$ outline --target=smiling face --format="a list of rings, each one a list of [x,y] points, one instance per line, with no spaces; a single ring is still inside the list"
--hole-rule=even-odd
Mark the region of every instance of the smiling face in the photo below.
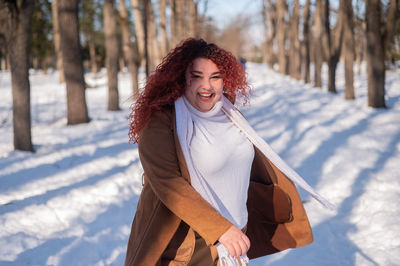
[[[223,91],[223,80],[220,72],[218,68],[214,62],[208,59],[202,58],[196,58],[193,62],[187,69],[185,74],[186,80],[186,87],[184,95],[193,106],[197,109],[202,112],[206,112],[210,110],[220,99],[222,95]]]

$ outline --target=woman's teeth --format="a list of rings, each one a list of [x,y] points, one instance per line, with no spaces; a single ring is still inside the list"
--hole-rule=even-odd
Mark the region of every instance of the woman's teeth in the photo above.
[[[209,98],[213,96],[213,93],[199,93],[200,96],[203,97]]]

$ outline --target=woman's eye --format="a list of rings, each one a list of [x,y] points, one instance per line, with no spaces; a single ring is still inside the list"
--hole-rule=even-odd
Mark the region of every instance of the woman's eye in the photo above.
[[[198,75],[192,75],[192,78],[196,79],[200,79],[202,77]]]
[[[220,79],[222,77],[220,76],[213,76],[210,78],[215,79]]]

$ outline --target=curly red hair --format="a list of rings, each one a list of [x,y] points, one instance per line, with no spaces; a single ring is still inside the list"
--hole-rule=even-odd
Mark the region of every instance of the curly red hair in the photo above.
[[[174,101],[184,94],[186,85],[185,76],[186,70],[195,59],[200,58],[210,59],[214,62],[220,71],[224,82],[224,94],[234,101],[237,97],[242,99],[245,104],[247,102],[248,94],[250,87],[247,82],[245,72],[234,56],[229,52],[212,43],[208,43],[201,39],[196,39],[190,38],[185,40],[169,53],[157,67],[153,73],[148,77],[144,88],[133,105],[129,116],[130,124],[129,135],[130,141],[135,143],[138,141],[140,132],[148,123],[153,112],[160,110],[162,106],[168,105],[172,105]]]

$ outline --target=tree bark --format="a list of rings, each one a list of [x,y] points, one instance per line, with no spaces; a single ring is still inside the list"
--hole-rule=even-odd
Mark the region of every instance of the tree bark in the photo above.
[[[92,1],[92,4],[88,6],[87,14],[88,18],[88,23],[86,31],[87,36],[88,40],[87,41],[89,50],[90,64],[91,72],[93,73],[97,73],[98,71],[98,66],[96,56],[97,58],[96,51],[95,41],[94,22],[94,5],[93,7],[94,0],[89,0]]]
[[[131,40],[131,36],[129,19],[128,14],[125,3],[125,0],[120,0],[120,14],[122,37],[123,42],[122,47],[123,54],[127,63],[127,66],[131,76],[133,98],[136,99],[138,95],[138,69],[140,63],[137,49],[134,48],[134,44],[132,44]]]
[[[286,49],[285,45],[286,41],[286,24],[285,17],[287,10],[287,5],[285,0],[277,0],[277,31],[276,35],[278,47],[278,58],[279,70],[278,72],[282,74],[287,74],[287,66]]]
[[[144,20],[141,7],[140,6],[140,1],[138,0],[131,0],[132,7],[134,15],[134,21],[136,37],[139,55],[139,57],[141,61],[141,66],[145,66],[145,39],[144,24]]]
[[[365,18],[366,22],[367,58],[368,87],[368,105],[375,108],[379,108],[386,107],[384,98],[385,92],[384,81],[385,83],[385,66],[384,59],[385,61],[384,45],[382,39],[381,29],[379,21],[381,21],[381,4],[379,0],[366,0],[366,9]]]
[[[304,6],[303,25],[303,38],[302,47],[303,53],[302,51],[303,57],[303,79],[305,83],[310,83],[310,32],[309,28],[310,12],[310,0],[306,0],[305,7]]]
[[[272,4],[270,0],[264,0],[263,3],[263,17],[264,27],[266,35],[266,40],[265,40],[263,56],[264,63],[268,63],[269,67],[273,69],[275,61],[275,56],[273,44],[276,34],[276,13],[275,4]]]
[[[326,0],[324,8],[325,8],[325,17],[324,15],[325,23],[325,30],[327,38],[328,67],[328,91],[332,93],[336,93],[336,71],[338,62],[339,62],[342,43],[343,35],[343,13],[341,8],[339,8],[338,16],[333,37],[330,29],[329,8],[329,0]]]
[[[148,41],[149,61],[149,65],[150,71],[153,71],[158,64],[159,64],[161,60],[160,49],[159,44],[157,38],[157,27],[156,27],[154,11],[152,2],[148,1],[147,11],[148,13],[146,17],[147,21],[148,29]]]
[[[358,18],[359,13],[360,15],[360,9],[359,2],[358,0],[355,11],[357,15],[353,17],[355,17],[354,39],[355,41],[355,58],[357,66],[357,74],[360,75],[361,73],[361,62],[365,60],[366,48],[366,40],[365,36],[366,28],[366,23],[364,19]]]
[[[290,76],[298,80],[301,78],[301,67],[300,63],[301,57],[300,46],[298,26],[299,26],[299,0],[295,0],[295,1],[290,22],[289,35],[290,39],[289,58],[288,62],[289,64],[289,72]]]
[[[343,49],[345,65],[345,99],[355,99],[354,86],[354,72],[353,67],[355,55],[354,50],[355,50],[354,33],[353,8],[351,2],[345,0],[341,0],[340,5],[342,9],[343,27],[344,34],[343,41]]]
[[[61,50],[60,37],[59,25],[58,10],[58,4],[59,0],[52,0],[52,6],[53,26],[53,34],[55,49],[56,56],[57,60],[56,63],[56,67],[59,72],[59,83],[61,83],[65,82],[65,77],[63,67],[62,54]]]
[[[322,86],[322,76],[321,76],[323,57],[323,50],[322,46],[323,30],[322,32],[323,26],[323,9],[322,0],[316,0],[315,30],[314,47],[314,83],[315,87],[317,87],[321,88]]]
[[[71,125],[81,123],[87,123],[89,120],[85,94],[85,85],[79,34],[78,8],[79,0],[58,0],[58,11],[60,31],[61,48],[63,61],[63,65],[66,82],[67,96],[67,124]]]
[[[89,37],[88,44],[90,60],[91,72],[95,74],[96,73],[98,72],[98,66],[96,56],[97,58],[95,44],[94,40],[94,36],[90,36],[92,37]]]
[[[161,36],[161,41],[160,46],[162,57],[164,57],[167,53],[169,50],[169,44],[167,34],[167,28],[166,9],[166,0],[159,0],[159,18],[160,20],[159,25]]]
[[[198,25],[197,7],[197,3],[193,0],[186,0],[187,2],[189,23],[188,24],[188,32],[187,37],[197,37],[198,33],[198,29],[197,23]]]
[[[185,21],[184,16],[184,0],[174,0],[171,5],[171,9],[172,9],[170,22],[171,24],[171,41],[172,47],[175,47],[184,37],[184,25]]]
[[[31,132],[30,96],[29,67],[29,49],[31,25],[32,16],[35,5],[35,0],[28,0],[21,2],[10,2],[6,4],[8,7],[8,26],[7,39],[8,49],[10,57],[12,89],[13,107],[13,117],[14,149],[26,151],[33,151]]]
[[[391,48],[393,44],[393,38],[395,34],[396,23],[396,19],[398,19],[399,15],[398,4],[399,0],[390,0],[389,5],[387,9],[386,16],[386,22],[384,26],[383,38],[384,40],[384,48],[386,52],[386,57],[387,59],[391,59]]]
[[[108,103],[107,110],[112,111],[120,110],[119,105],[118,80],[119,49],[118,34],[117,28],[116,17],[114,7],[114,0],[104,0],[104,30],[105,38],[106,60],[106,64],[108,83]]]

